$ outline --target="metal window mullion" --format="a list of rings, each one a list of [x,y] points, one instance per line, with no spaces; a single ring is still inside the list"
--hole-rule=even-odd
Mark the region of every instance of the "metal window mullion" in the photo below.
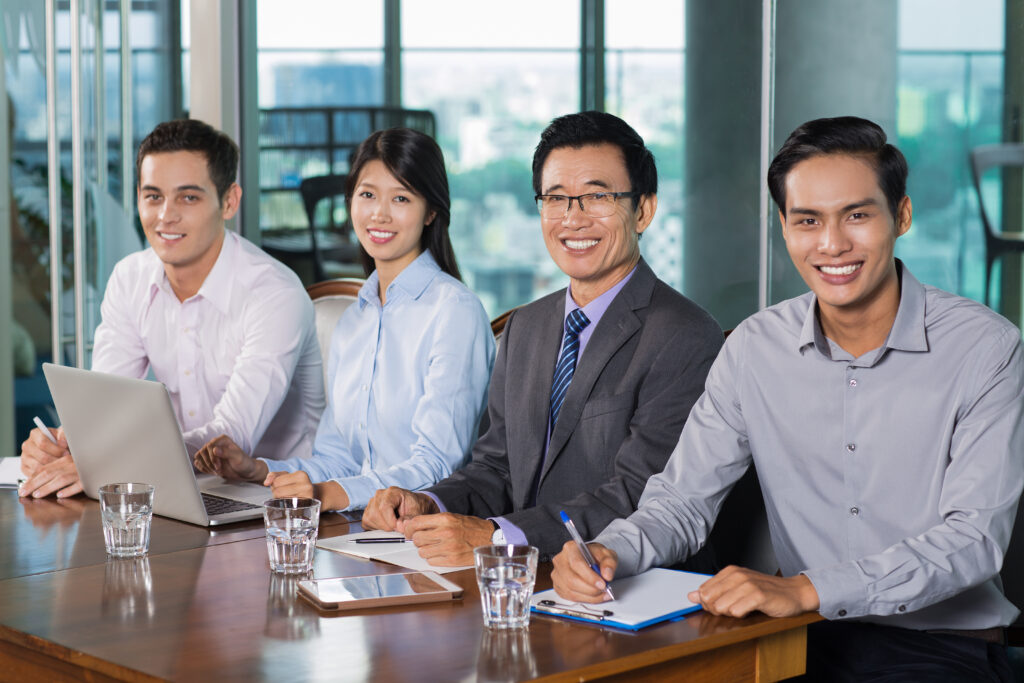
[[[84,177],[81,85],[82,76],[81,61],[81,15],[80,0],[70,0],[71,82],[72,176],[72,227],[75,324],[75,355],[77,367],[85,367],[84,323],[85,268],[84,257]]]
[[[401,107],[402,99],[401,36],[401,0],[384,0],[384,105],[392,107]]]
[[[760,156],[760,177],[765,180],[771,160],[772,132],[774,89],[774,42],[775,4],[774,0],[762,0],[762,58]],[[758,308],[763,311],[769,304],[770,258],[771,201],[766,182],[761,182],[759,201],[759,224]]]
[[[132,53],[130,42],[129,28],[131,5],[130,0],[121,0],[120,9],[121,83],[121,143],[122,171],[122,202],[125,213],[129,216],[133,214],[134,190],[133,132],[132,121],[133,114],[132,91]]]
[[[56,0],[45,0],[45,49],[47,144],[48,199],[49,211],[51,325],[52,363],[63,365],[63,345],[61,325],[63,276],[61,193],[60,143],[57,122],[57,89]]]
[[[581,0],[580,70],[580,109],[605,111],[605,69],[604,60],[605,56],[604,27],[605,14],[604,7],[604,0]]]

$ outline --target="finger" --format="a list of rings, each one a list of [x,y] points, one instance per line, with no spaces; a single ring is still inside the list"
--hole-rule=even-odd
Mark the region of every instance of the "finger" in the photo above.
[[[273,486],[278,477],[280,473],[271,471],[267,475],[263,482],[263,486]]]
[[[74,483],[58,491],[57,496],[59,499],[66,498],[79,494],[84,490],[80,479],[76,479]]]

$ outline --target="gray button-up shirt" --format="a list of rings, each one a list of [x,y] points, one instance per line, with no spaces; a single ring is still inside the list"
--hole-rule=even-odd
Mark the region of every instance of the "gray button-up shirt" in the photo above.
[[[773,545],[784,575],[807,574],[820,595],[820,613],[828,619],[848,617],[918,629],[977,629],[1010,624],[1019,612],[1003,595],[998,577],[1024,482],[1024,365],[1020,331],[1000,316],[972,301],[922,285],[902,266],[901,303],[885,345],[855,359],[824,336],[816,319],[816,298],[810,293],[755,314],[736,328],[711,369],[704,394],[693,409],[665,471],[649,480],[636,513],[611,525],[595,539],[619,553],[619,576],[680,561],[703,544],[728,490],[754,460],[763,489]]]

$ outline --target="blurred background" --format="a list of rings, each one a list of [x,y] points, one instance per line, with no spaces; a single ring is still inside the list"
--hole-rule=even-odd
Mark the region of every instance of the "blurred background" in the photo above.
[[[806,119],[851,113],[878,121],[908,157],[915,221],[896,251],[922,282],[985,301],[986,251],[978,189],[994,230],[1021,231],[1023,183],[1019,169],[985,174],[973,183],[969,154],[981,145],[1022,142],[1021,113],[1024,97],[1024,2],[1014,0],[525,0],[502,4],[455,0],[0,0],[0,132],[0,220],[0,432],[16,450],[37,414],[54,421],[39,364],[47,360],[87,366],[102,292],[115,261],[144,245],[135,215],[134,156],[139,141],[160,121],[190,115],[231,133],[242,149],[243,208],[233,227],[295,269],[307,284],[323,277],[360,275],[342,201],[329,191],[320,202],[301,182],[319,176],[345,176],[350,150],[375,128],[406,124],[434,134],[445,154],[453,196],[451,235],[464,277],[492,316],[566,285],[544,248],[531,187],[530,160],[540,132],[554,116],[593,107],[620,115],[638,130],[656,155],[660,177],[658,214],[640,246],[657,275],[706,308],[728,329],[760,308],[805,291],[789,261],[763,180],[767,162],[789,132]],[[988,303],[1020,325],[1022,282],[1019,253],[995,261]]]

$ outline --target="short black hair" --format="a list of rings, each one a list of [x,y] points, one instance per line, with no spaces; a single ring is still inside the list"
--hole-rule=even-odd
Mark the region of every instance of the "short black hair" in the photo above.
[[[160,123],[146,137],[140,145],[136,160],[136,172],[139,184],[141,181],[141,166],[146,156],[159,153],[185,151],[201,153],[206,159],[210,177],[215,186],[219,201],[223,200],[226,193],[236,179],[239,160],[239,147],[228,135],[197,119],[180,119]]]
[[[578,149],[587,145],[612,144],[621,150],[631,185],[634,209],[638,206],[641,196],[657,194],[657,171],[654,157],[639,134],[621,118],[608,113],[591,110],[562,116],[553,120],[541,134],[541,138],[534,154],[532,168],[532,181],[535,194],[542,194],[541,177],[544,164],[549,154],[555,149],[567,147]]]
[[[448,231],[451,205],[449,187],[442,151],[436,141],[427,134],[408,128],[391,128],[374,132],[357,147],[350,160],[350,168],[346,184],[346,204],[351,217],[351,203],[363,169],[371,161],[379,160],[394,177],[412,192],[424,198],[429,209],[436,214],[424,228],[420,240],[420,249],[429,250],[441,269],[456,279],[462,280]],[[374,261],[360,244],[360,258],[367,277],[375,270]]]
[[[816,156],[842,154],[863,157],[871,164],[876,173],[878,183],[886,197],[890,213],[896,219],[900,203],[906,195],[906,185],[909,169],[904,155],[894,146],[888,143],[884,130],[874,122],[859,117],[846,116],[811,120],[801,125],[792,132],[774,158],[768,170],[767,179],[769,190],[780,211],[785,215],[786,198],[785,183],[789,172],[799,163]]]

